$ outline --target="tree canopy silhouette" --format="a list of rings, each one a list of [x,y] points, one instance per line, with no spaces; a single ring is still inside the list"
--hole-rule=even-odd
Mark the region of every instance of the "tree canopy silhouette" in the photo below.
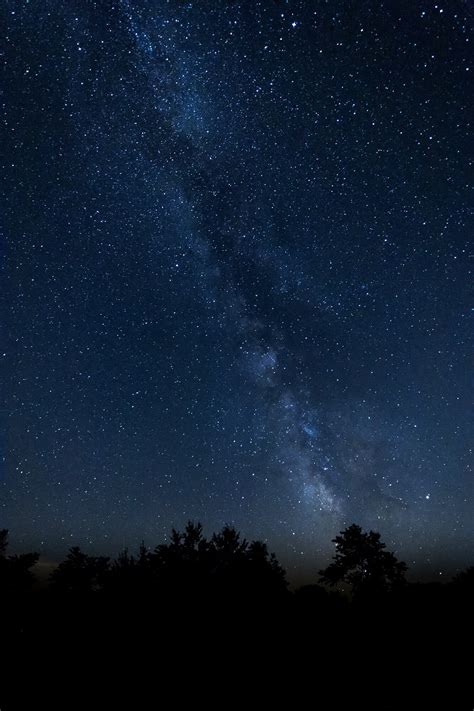
[[[36,553],[31,553],[9,556],[6,555],[8,544],[8,530],[3,528],[0,532],[0,590],[2,595],[16,595],[24,593],[31,589],[35,579],[31,569],[37,562],[40,556]]]
[[[268,594],[285,592],[287,586],[285,572],[278,563],[274,555],[269,553],[266,544],[260,541],[249,542],[241,537],[234,527],[226,525],[220,532],[214,534],[210,540],[204,537],[201,524],[189,521],[183,533],[173,528],[169,543],[159,545],[147,557],[150,575],[161,590],[201,593],[219,592],[228,595],[256,594],[261,591]]]
[[[209,539],[204,536],[201,524],[189,521],[183,531],[172,529],[169,542],[157,545],[153,550],[148,550],[142,545],[137,556],[131,555],[125,549],[104,572],[101,579],[103,588],[111,593],[127,594],[135,592],[165,595],[173,598],[185,596],[189,598],[206,597],[214,595],[225,596],[257,597],[262,594],[269,596],[283,594],[287,589],[286,573],[279,564],[274,554],[270,554],[265,543],[261,541],[248,542],[231,526],[226,525]],[[94,575],[94,564],[73,548],[68,559],[54,575],[53,581],[70,580],[71,573],[82,576]]]
[[[385,550],[386,546],[381,540],[380,534],[373,531],[363,532],[360,526],[352,524],[332,540],[336,546],[336,553],[328,567],[320,571],[321,581],[333,586],[343,583],[350,584],[354,596],[379,594],[390,591],[404,584],[407,567],[405,563],[397,560],[393,553]]]
[[[104,576],[109,566],[109,558],[101,556],[97,557],[88,555],[82,552],[80,547],[76,546],[71,548],[66,559],[57,566],[50,575],[50,580],[53,588],[58,591],[74,593],[84,593],[97,591],[101,587]]]

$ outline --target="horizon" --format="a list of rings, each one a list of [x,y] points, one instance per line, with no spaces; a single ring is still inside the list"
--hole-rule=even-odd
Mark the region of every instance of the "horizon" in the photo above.
[[[141,541],[136,547],[125,545],[119,548],[115,547],[109,548],[103,547],[99,548],[72,540],[67,547],[50,555],[41,551],[35,550],[40,556],[32,570],[36,575],[40,583],[46,583],[49,575],[66,557],[72,547],[77,546],[85,553],[89,555],[100,555],[109,557],[111,561],[116,560],[119,554],[125,551],[132,555],[136,554],[142,542],[147,550],[151,552],[159,545],[163,543],[169,543],[171,531],[164,539],[154,542]],[[401,551],[395,550],[398,559],[407,564],[406,578],[409,583],[425,583],[432,582],[447,583],[457,574],[467,569],[472,563],[472,559],[466,564],[464,560],[456,561],[448,557],[442,559],[424,558],[420,561],[410,560],[404,557]],[[279,562],[285,570],[290,590],[306,585],[319,584],[319,571],[331,561],[332,555],[328,554],[319,558],[310,556],[302,563],[295,565],[291,558],[285,559],[280,557],[268,540],[262,539],[268,546],[269,552],[275,554]],[[11,553],[22,554],[32,552],[33,548],[15,546],[15,539],[9,535]],[[214,532],[207,532],[204,525],[203,530],[204,536],[209,535]],[[239,531],[242,539],[252,540]],[[184,526],[175,528],[183,531]],[[392,550],[389,545],[386,550]],[[333,544],[333,553],[335,549]]]

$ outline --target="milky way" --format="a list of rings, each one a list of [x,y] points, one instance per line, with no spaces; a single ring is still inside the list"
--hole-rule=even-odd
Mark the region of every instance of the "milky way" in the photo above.
[[[75,541],[96,552],[162,540],[170,528],[198,518],[208,532],[230,522],[248,536],[265,538],[294,575],[311,573],[331,549],[330,539],[349,522],[375,528],[414,569],[456,567],[467,563],[472,542],[470,428],[472,322],[469,295],[469,244],[472,231],[472,7],[459,0],[439,5],[426,2],[190,2],[148,0],[8,2],[1,9],[7,31],[3,46],[5,119],[3,123],[6,249],[4,279],[8,316],[5,330],[6,396],[3,412],[6,457],[1,482],[2,520],[18,550],[31,546],[53,559]]]

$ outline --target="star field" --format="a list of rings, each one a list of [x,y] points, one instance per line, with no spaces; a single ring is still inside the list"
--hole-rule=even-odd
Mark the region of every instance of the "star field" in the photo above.
[[[7,0],[3,5],[3,161],[5,248],[3,279],[7,318],[4,333],[5,404],[3,409],[5,461],[0,484],[2,521],[17,548],[33,547],[52,559],[74,542],[98,552],[160,541],[171,528],[197,518],[210,531],[232,522],[248,537],[265,538],[294,576],[311,572],[329,554],[331,537],[351,522],[376,529],[413,569],[442,569],[467,564],[472,544],[471,400],[472,304],[470,298],[472,214],[472,8],[468,2],[324,2],[190,2],[155,0],[75,0],[65,3]]]

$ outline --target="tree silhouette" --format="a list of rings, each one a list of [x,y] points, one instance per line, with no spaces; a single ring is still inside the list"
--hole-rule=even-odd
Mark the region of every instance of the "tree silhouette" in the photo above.
[[[455,575],[451,582],[450,586],[451,590],[450,591],[457,601],[463,604],[472,605],[472,600],[474,597],[474,566],[471,566]]]
[[[153,587],[152,571],[150,563],[150,555],[142,541],[137,556],[130,555],[128,549],[124,549],[101,576],[102,586],[106,591],[123,595],[142,594],[146,591],[151,592]]]
[[[142,546],[138,557],[130,556],[126,550],[109,567],[104,577],[104,588],[111,591],[142,590],[167,596],[174,599],[186,597],[189,601],[218,596],[224,597],[257,594],[273,595],[287,590],[286,573],[273,555],[269,553],[266,544],[260,541],[247,542],[232,526],[227,525],[210,539],[204,538],[202,524],[189,521],[183,532],[173,529],[168,543],[160,544],[151,553]]]
[[[227,525],[218,533],[213,535],[210,545],[209,554],[213,563],[212,574],[216,588],[222,595],[245,598],[280,595],[286,591],[287,587],[286,575],[273,554],[269,554],[266,544],[261,541],[246,542],[232,526]]]
[[[178,595],[191,597],[203,593],[209,574],[210,565],[209,554],[209,543],[203,535],[201,524],[189,521],[183,533],[173,528],[170,538],[170,542],[158,545],[147,557],[146,561],[150,579],[154,587],[162,593],[173,596]]]
[[[50,580],[53,588],[58,591],[76,593],[85,593],[95,591],[101,588],[104,578],[109,566],[109,558],[101,556],[97,557],[88,555],[82,552],[80,547],[76,546],[71,548],[66,559],[58,565],[56,569],[50,574]]]
[[[452,584],[459,588],[462,588],[474,592],[474,566],[471,566],[456,574],[452,580]]]
[[[8,545],[8,530],[3,528],[0,532],[0,593],[3,595],[20,595],[30,590],[35,580],[34,575],[31,570],[38,560],[40,556],[36,553],[31,553],[19,555],[7,556],[6,553]]]
[[[394,554],[385,550],[385,545],[380,539],[380,534],[373,531],[363,532],[360,526],[352,524],[333,539],[337,549],[332,562],[328,567],[320,571],[321,581],[332,586],[342,583],[347,583],[351,585],[353,595],[357,597],[364,595],[374,595],[390,591],[404,583],[407,567],[405,563],[397,560]]]
[[[5,555],[8,544],[8,531],[7,529],[4,529],[0,530],[0,557],[4,557]]]

